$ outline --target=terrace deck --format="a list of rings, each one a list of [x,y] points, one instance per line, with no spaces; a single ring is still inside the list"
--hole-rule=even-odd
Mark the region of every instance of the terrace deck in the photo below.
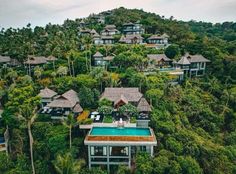
[[[144,141],[147,142],[151,142],[155,141],[155,137],[151,136],[96,136],[88,135],[85,140],[88,141],[129,141],[144,142]]]

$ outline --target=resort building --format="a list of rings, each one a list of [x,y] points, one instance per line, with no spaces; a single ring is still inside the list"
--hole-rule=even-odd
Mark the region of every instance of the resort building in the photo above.
[[[114,127],[93,127],[88,133],[83,143],[88,147],[88,160],[89,168],[94,167],[100,167],[103,169],[107,169],[108,172],[112,172],[117,171],[119,165],[125,165],[130,168],[136,164],[134,159],[137,152],[142,151],[146,152],[153,156],[154,148],[157,144],[156,138],[152,129],[150,128],[122,127],[124,128]]]
[[[143,37],[141,35],[137,34],[133,35],[129,35],[123,36],[125,35],[121,36],[121,37],[119,41],[120,43],[131,44],[142,44],[143,42]]]
[[[74,90],[70,90],[61,95],[57,95],[57,93],[47,88],[44,89],[39,92],[39,96],[41,97],[42,106],[42,110],[39,112],[42,114],[48,114],[50,115],[52,119],[60,119],[65,117],[63,116],[67,116],[70,114],[77,115],[83,112],[83,108],[80,105],[80,101],[78,97],[78,95]]]
[[[168,40],[169,38],[170,37],[166,34],[162,34],[164,35],[153,35],[147,39],[148,46],[151,47],[151,46],[157,48],[167,48],[165,47],[169,46]]]
[[[100,52],[96,52],[93,56],[94,64],[94,66],[105,66],[106,64],[106,60],[105,62],[104,57]]]
[[[91,35],[91,30],[89,29],[80,29],[79,27],[79,35],[82,36],[87,36]]]
[[[114,108],[117,108],[125,104],[129,103],[133,104],[137,106],[139,102],[143,95],[144,94],[140,93],[138,88],[105,88],[105,90],[103,94],[101,95],[101,99],[107,99],[113,103]]]
[[[100,66],[104,67],[109,65],[110,63],[114,58],[114,56],[106,56],[106,57],[101,54],[100,52],[96,52],[93,56],[94,66]]]
[[[20,63],[15,59],[13,59],[8,56],[1,56],[0,54],[0,67],[16,66],[20,65]]]
[[[46,106],[48,104],[54,100],[57,95],[58,94],[54,91],[46,87],[47,88],[42,89],[38,95],[39,97],[40,95],[42,107]]]
[[[193,55],[187,54],[181,58],[177,63],[177,66],[183,70],[185,75],[189,76],[190,78],[192,77],[199,76],[203,76],[205,74],[207,62],[208,63],[211,61],[200,55]]]
[[[30,57],[29,55],[27,59],[24,63],[24,64],[32,67],[42,65],[47,63],[47,61],[46,57],[40,56],[34,56],[30,55]]]
[[[94,43],[95,45],[99,45],[104,44],[102,45],[110,44],[114,44],[115,42],[115,38],[111,35],[94,35],[93,37]]]
[[[105,29],[101,31],[101,35],[106,36],[110,36],[115,35],[121,33],[117,30],[115,25],[107,25],[103,28]]]
[[[169,58],[164,54],[149,54],[147,55],[148,59],[149,67],[158,68],[168,68],[172,67],[172,64],[173,60]]]
[[[131,22],[123,24],[123,34],[126,35],[139,35],[144,34],[144,30],[145,31],[141,24],[138,22],[134,23]]]
[[[100,99],[107,99],[112,102],[114,109],[118,109],[119,107],[129,103],[136,107],[140,114],[141,113],[146,114],[148,115],[151,111],[151,107],[145,98],[144,98],[142,93],[140,93],[138,88],[105,88],[105,90]]]

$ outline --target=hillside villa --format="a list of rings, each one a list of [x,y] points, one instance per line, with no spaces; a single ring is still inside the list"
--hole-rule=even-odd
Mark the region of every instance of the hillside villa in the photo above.
[[[50,114],[52,119],[59,119],[69,115],[70,113],[74,115],[77,115],[83,112],[83,108],[80,105],[80,101],[78,97],[78,94],[73,90],[72,89],[68,91],[61,95],[57,95],[57,93],[52,90],[46,88],[42,90],[41,90],[39,94],[39,95],[41,98],[42,107],[41,114]]]
[[[119,165],[125,165],[131,168],[131,166],[135,165],[134,158],[137,152],[144,151],[148,153],[153,156],[154,151],[153,149],[157,144],[156,138],[152,130],[148,125],[149,120],[149,116],[148,116],[151,111],[151,107],[145,98],[144,98],[142,93],[140,93],[138,88],[105,88],[105,90],[101,96],[100,100],[105,99],[111,101],[115,112],[117,112],[120,107],[129,103],[136,107],[139,113],[137,117],[137,121],[136,126],[131,126],[127,123],[122,125],[119,124],[115,125],[113,123],[109,124],[104,124],[96,125],[92,126],[87,135],[83,143],[88,147],[88,160],[89,168],[94,167],[100,167],[109,171],[117,169]],[[119,115],[120,117],[119,122],[122,122],[124,118],[124,116]]]
[[[165,33],[161,35],[154,35],[150,36],[147,40],[147,45],[145,46],[149,47],[158,48],[158,49],[165,48],[169,46],[169,41],[168,43],[169,36]]]
[[[123,24],[123,34],[126,35],[139,35],[144,34],[144,30],[145,31],[143,27],[139,22],[138,20],[137,22],[133,23],[131,22]]]
[[[125,35],[127,36],[122,35],[119,41],[120,43],[131,44],[143,44],[143,37],[141,35],[137,34],[132,34],[134,35]]]
[[[104,67],[106,66],[113,60],[114,56],[106,56],[106,57],[101,54],[100,52],[96,52],[93,56],[94,66],[100,66]]]
[[[208,63],[211,61],[200,55],[191,55],[187,53],[185,56],[181,57],[181,59],[176,63],[177,67],[178,67],[183,70],[185,75],[190,77],[203,76],[205,74],[207,62]]]

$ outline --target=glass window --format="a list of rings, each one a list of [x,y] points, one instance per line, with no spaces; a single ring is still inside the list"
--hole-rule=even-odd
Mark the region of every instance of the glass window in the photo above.
[[[91,146],[91,150],[90,148],[91,151],[90,152],[91,156],[106,156],[107,155],[106,151],[106,147],[102,146]]]
[[[129,148],[128,147],[120,146],[114,146],[110,147],[110,156],[128,156],[129,154]]]
[[[204,68],[205,67],[205,63],[201,63],[201,68]]]

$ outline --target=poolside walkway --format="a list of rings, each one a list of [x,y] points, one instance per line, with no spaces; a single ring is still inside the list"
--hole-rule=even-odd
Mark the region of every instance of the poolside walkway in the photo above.
[[[117,127],[118,126],[117,123],[93,123],[89,125],[80,125],[80,129],[91,129],[93,127]],[[136,127],[136,123],[127,123],[123,125],[125,126],[123,127]]]

